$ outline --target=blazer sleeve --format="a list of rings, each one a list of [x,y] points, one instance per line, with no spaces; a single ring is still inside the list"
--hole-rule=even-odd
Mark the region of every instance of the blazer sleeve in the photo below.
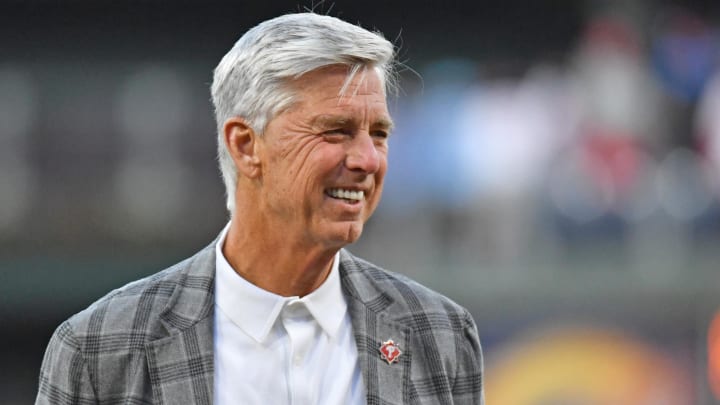
[[[453,404],[484,405],[483,374],[483,356],[478,333],[476,325],[470,313],[464,309],[464,335],[462,341],[460,358],[458,359],[456,376],[452,388]]]
[[[58,327],[51,339],[46,351],[41,368],[39,380],[39,389],[35,404],[40,405],[51,404],[56,405],[61,404],[74,405],[97,404],[95,393],[91,380],[86,361],[81,351],[81,347],[69,323],[67,321]]]

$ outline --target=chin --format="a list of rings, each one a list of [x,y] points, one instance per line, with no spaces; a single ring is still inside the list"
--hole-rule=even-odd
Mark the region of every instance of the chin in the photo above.
[[[352,222],[350,223],[346,223],[339,225],[334,231],[332,235],[329,239],[332,241],[331,244],[340,247],[356,242],[362,234],[363,224],[359,223]]]

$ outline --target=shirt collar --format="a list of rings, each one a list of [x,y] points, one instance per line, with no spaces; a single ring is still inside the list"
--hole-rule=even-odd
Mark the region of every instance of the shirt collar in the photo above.
[[[223,254],[222,250],[230,224],[228,224],[222,232],[215,247],[216,261],[215,303],[224,314],[238,327],[258,342],[262,342],[267,338],[281,311],[290,301],[299,301],[304,303],[310,313],[323,330],[332,340],[339,330],[347,311],[347,304],[342,291],[339,273],[339,253],[335,255],[330,273],[325,281],[315,290],[302,298],[294,297],[283,297],[260,288],[244,279],[234,271]]]

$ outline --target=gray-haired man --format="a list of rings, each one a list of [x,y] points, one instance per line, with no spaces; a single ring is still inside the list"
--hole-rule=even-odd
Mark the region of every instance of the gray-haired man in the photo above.
[[[394,85],[394,48],[381,36],[332,17],[303,12],[271,19],[246,32],[216,67],[212,90],[218,128],[218,151],[232,220],[213,243],[184,262],[114,291],[59,326],[49,344],[41,371],[37,404],[239,404],[483,404],[481,350],[474,321],[466,310],[446,298],[402,276],[385,271],[348,253],[342,247],[357,240],[379,201],[387,165],[388,139],[393,124],[386,105],[386,91]]]

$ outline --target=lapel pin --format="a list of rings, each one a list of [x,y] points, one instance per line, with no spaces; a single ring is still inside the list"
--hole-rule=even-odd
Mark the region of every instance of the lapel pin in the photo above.
[[[379,350],[382,358],[388,362],[389,365],[396,361],[402,352],[392,339],[383,342]]]

